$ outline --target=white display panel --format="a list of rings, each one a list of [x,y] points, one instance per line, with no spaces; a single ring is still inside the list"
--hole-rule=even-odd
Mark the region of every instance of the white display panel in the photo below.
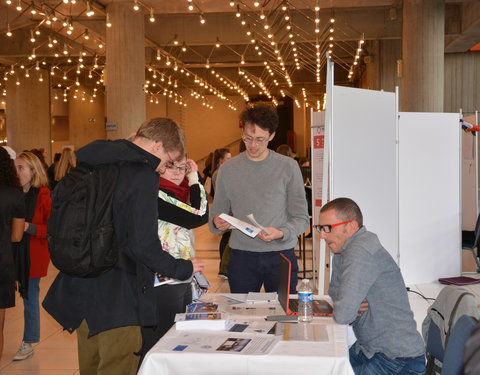
[[[399,113],[399,201],[400,265],[406,284],[427,283],[435,281],[441,277],[459,276],[461,272],[460,193],[460,135],[458,114],[432,113]]]
[[[359,206],[364,216],[364,224],[368,230],[377,234],[382,244],[397,262],[398,246],[397,168],[396,163],[396,122],[395,118],[396,106],[395,94],[386,92],[334,86],[333,92],[332,149],[332,172],[333,186],[331,199],[346,197],[353,199]]]

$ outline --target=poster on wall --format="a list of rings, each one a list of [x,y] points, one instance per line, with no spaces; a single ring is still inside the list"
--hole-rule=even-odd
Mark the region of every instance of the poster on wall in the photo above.
[[[311,130],[312,150],[312,167],[313,211],[313,224],[316,226],[322,204],[322,190],[324,173],[323,172],[324,166],[325,122],[325,112],[312,112],[312,126]]]

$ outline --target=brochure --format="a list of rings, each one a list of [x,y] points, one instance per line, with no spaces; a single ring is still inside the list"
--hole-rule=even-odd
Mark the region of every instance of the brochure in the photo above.
[[[257,222],[252,214],[247,215],[247,218],[253,223],[251,224],[243,221],[239,219],[229,215],[224,213],[220,214],[220,218],[228,222],[234,228],[239,230],[250,237],[255,238],[262,229],[265,233],[270,234],[271,232]]]
[[[218,308],[218,305],[211,302],[196,302],[188,305],[186,311],[188,313],[213,312],[216,312]]]

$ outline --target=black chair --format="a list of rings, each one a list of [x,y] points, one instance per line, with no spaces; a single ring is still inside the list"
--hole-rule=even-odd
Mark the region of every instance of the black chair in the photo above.
[[[480,233],[480,214],[476,222],[475,230],[472,235],[467,232],[462,232],[462,249],[471,251],[476,264],[476,272],[479,273],[480,271],[480,263],[478,255],[478,248]]]

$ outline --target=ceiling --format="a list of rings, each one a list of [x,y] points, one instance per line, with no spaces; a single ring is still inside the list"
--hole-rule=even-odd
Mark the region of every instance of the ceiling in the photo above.
[[[337,84],[354,85],[360,73],[369,49],[380,40],[400,39],[402,29],[402,2],[397,0],[234,0],[131,0],[132,12],[142,12],[145,18],[146,89],[152,101],[161,92],[174,92],[184,97],[189,93],[203,97],[214,95],[228,97],[240,95],[249,100],[261,97],[276,101],[286,94],[296,100],[307,100],[310,105],[319,105],[323,98],[326,58],[328,53],[336,65],[335,78]],[[112,1],[60,0],[2,0],[0,7],[0,75],[13,80],[28,74],[33,75],[37,67],[47,69],[52,86],[64,89],[74,86],[77,80],[92,89],[103,87],[102,76],[105,60],[106,28],[110,20],[107,9]],[[459,49],[463,35],[469,35],[472,40],[472,28],[463,31],[461,23],[458,27],[446,28],[446,39]],[[446,19],[455,24],[465,5],[474,2],[447,0]],[[111,29],[123,26],[112,24]]]

